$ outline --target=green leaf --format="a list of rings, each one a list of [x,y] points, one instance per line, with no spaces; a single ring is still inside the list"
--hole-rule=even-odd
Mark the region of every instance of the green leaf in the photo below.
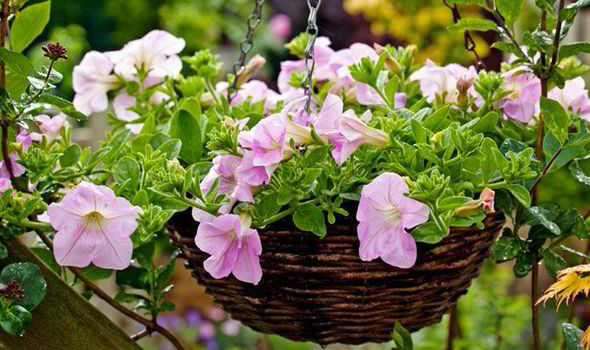
[[[156,149],[162,152],[166,155],[167,160],[171,160],[178,157],[180,153],[182,145],[182,142],[178,139],[174,138],[169,140],[165,142],[159,147]]]
[[[449,113],[450,106],[444,106],[433,113],[422,122],[422,126],[432,131],[438,131],[443,122],[445,121]]]
[[[79,145],[77,144],[73,144],[71,145],[70,145],[59,159],[60,163],[63,168],[67,168],[77,164],[80,159],[82,151]]]
[[[512,230],[505,228],[502,235],[494,244],[492,251],[492,255],[497,262],[502,262],[514,259],[517,255],[520,248],[520,239],[512,234]],[[510,234],[506,234],[507,231]]]
[[[8,250],[6,246],[4,244],[0,243],[0,259],[6,259],[4,258],[8,257]]]
[[[179,155],[180,159],[189,164],[189,165],[200,161],[202,153],[202,145],[200,121],[191,113],[183,109],[181,109],[175,113],[171,120],[170,129],[170,136],[178,139],[183,143]]]
[[[278,203],[277,198],[278,200],[278,192],[273,192],[261,198],[261,199],[257,204],[257,211],[260,216],[264,218],[268,218],[278,213],[281,207]]]
[[[398,350],[413,350],[413,341],[410,332],[402,326],[400,322],[396,320],[394,327],[391,337],[395,344]]]
[[[551,212],[544,208],[535,206],[528,208],[528,212],[535,218],[537,222],[549,230],[553,235],[557,236],[561,235],[561,230],[558,225],[553,222],[553,218]]]
[[[10,70],[13,73],[25,77],[31,76],[35,75],[35,71],[34,67],[28,58],[21,54],[4,48],[0,48],[0,59],[5,62],[6,68]]]
[[[447,27],[449,31],[454,32],[464,32],[469,30],[486,32],[484,31],[499,31],[498,27],[496,23],[490,20],[482,19],[476,19],[470,18],[468,19],[462,19],[458,21],[458,22]]]
[[[13,305],[7,310],[0,313],[0,326],[3,330],[12,335],[22,337],[25,333],[26,329],[32,321],[32,317],[29,311],[23,307],[19,305]]]
[[[580,54],[581,53],[590,53],[590,43],[584,42],[577,42],[575,43],[565,44],[560,47],[559,56],[560,59],[562,59]]]
[[[54,255],[52,251],[46,248],[36,247],[32,247],[31,250],[48,266],[53,270],[56,274],[61,275],[62,270],[61,272],[62,267],[56,262]]]
[[[428,222],[419,226],[411,231],[411,234],[417,242],[422,242],[430,244],[434,244],[439,242],[448,235],[448,232],[443,231],[433,222]]]
[[[561,145],[564,144],[568,137],[569,118],[566,112],[559,102],[548,98],[542,97],[540,103],[541,109],[544,114],[546,124],[549,129],[558,140]]]
[[[47,291],[47,284],[38,266],[32,263],[24,262],[22,263],[13,263],[5,267],[0,274],[0,283],[6,284],[14,280],[18,282],[22,287],[24,291],[24,297],[14,303],[21,306],[31,311],[42,301]]]
[[[565,340],[566,350],[581,350],[585,349],[580,345],[583,337],[584,332],[578,328],[574,325],[567,323],[562,323],[562,332]]]
[[[505,19],[506,23],[511,27],[516,19],[519,17],[522,10],[524,4],[524,0],[496,0],[495,3],[497,8],[500,13]]]
[[[525,58],[525,57],[522,52],[518,47],[517,45],[512,43],[499,41],[500,42],[496,42],[490,47],[506,52],[511,53],[518,57],[519,58]]]
[[[49,0],[44,2],[28,6],[17,16],[11,28],[10,39],[13,50],[17,52],[21,52],[25,49],[42,33],[50,18],[51,3]]]
[[[525,207],[529,207],[531,204],[531,197],[529,192],[524,186],[517,184],[511,184],[506,187],[518,201],[522,203]]]
[[[90,266],[83,268],[82,271],[86,276],[92,280],[103,280],[108,278],[112,276],[113,272],[113,270],[105,269],[100,268],[94,265],[90,265]]]
[[[325,222],[325,218],[323,213],[321,209],[312,203],[310,203],[299,206],[293,215],[293,221],[297,228],[303,231],[311,232],[316,235],[322,238],[327,234],[327,230]]]
[[[134,159],[128,156],[125,156],[119,160],[115,168],[114,175],[115,182],[121,184],[128,180],[132,181],[130,185],[132,189],[135,189],[138,183],[140,178],[141,170],[139,163]]]
[[[42,94],[38,99],[39,102],[46,103],[54,106],[59,108],[63,113],[72,118],[80,121],[84,121],[88,119],[86,115],[76,110],[76,109],[72,103],[66,100],[56,96],[48,94]]]
[[[10,51],[5,48],[0,48],[0,59],[6,63],[6,80],[7,84],[6,89],[14,99],[20,99],[21,94],[24,93],[29,84],[28,77],[35,74],[35,70],[31,62],[24,56],[16,52]]]
[[[552,277],[556,278],[559,271],[564,269],[568,267],[567,262],[559,255],[550,249],[545,249],[542,251],[543,261],[547,270]]]
[[[584,184],[590,186],[590,176],[586,175],[580,165],[579,160],[575,160],[570,164],[569,168],[570,172],[575,179]]]
[[[478,133],[492,132],[495,128],[500,119],[500,115],[496,112],[490,112],[485,115],[474,125],[473,124],[472,130]]]
[[[527,250],[520,250],[516,257],[516,262],[513,268],[514,273],[516,277],[521,278],[526,276],[533,268],[535,262],[532,254]]]

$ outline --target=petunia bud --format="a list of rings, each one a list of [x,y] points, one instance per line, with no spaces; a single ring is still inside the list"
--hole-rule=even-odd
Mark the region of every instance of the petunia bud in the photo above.
[[[462,206],[456,209],[455,215],[462,217],[466,217],[483,209],[485,213],[495,213],[494,205],[495,201],[495,192],[489,188],[485,188],[481,193],[478,200],[472,200],[468,202]]]
[[[238,73],[237,82],[238,87],[247,81],[266,64],[266,59],[260,55],[256,55],[248,62],[241,72]]]
[[[471,87],[473,84],[474,78],[470,78],[462,77],[457,80],[457,89],[459,94],[458,97],[458,103],[459,105],[464,107],[468,105],[469,101],[469,94],[468,92]]]
[[[391,53],[387,48],[382,46],[378,44],[374,44],[375,51],[380,55],[384,53],[386,54],[386,56],[385,63],[388,69],[393,73],[399,73],[401,70],[401,65],[399,62]]]

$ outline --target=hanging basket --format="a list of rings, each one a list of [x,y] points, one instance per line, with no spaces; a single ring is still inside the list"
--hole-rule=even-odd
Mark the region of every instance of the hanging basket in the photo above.
[[[169,229],[172,239],[181,248],[188,267],[198,281],[232,317],[259,332],[274,333],[296,341],[310,341],[323,345],[334,343],[353,344],[389,341],[396,320],[412,331],[437,323],[467,290],[473,278],[478,275],[481,266],[505,221],[502,214],[489,215],[485,221],[485,229],[472,228],[453,228],[449,236],[436,245],[418,244],[418,260],[412,269],[395,268],[377,259],[371,262],[361,261],[359,257],[359,243],[356,230],[358,223],[353,212],[349,217],[342,218],[334,225],[329,226],[327,236],[321,239],[310,233],[298,230],[288,218],[259,231],[263,249],[260,260],[264,275],[258,286],[242,282],[231,276],[223,279],[214,279],[203,269],[203,262],[208,256],[196,247],[194,241],[197,225],[188,214],[177,215],[171,222]]]

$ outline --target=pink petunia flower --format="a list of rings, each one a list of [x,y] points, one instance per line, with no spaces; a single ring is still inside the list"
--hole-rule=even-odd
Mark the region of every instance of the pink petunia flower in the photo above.
[[[410,76],[410,80],[419,82],[421,90],[429,103],[434,102],[437,96],[443,96],[445,101],[449,103],[456,103],[459,95],[458,83],[472,80],[478,75],[475,67],[471,66],[467,68],[457,64],[452,64],[442,67],[437,65],[430,60],[427,60],[425,66],[415,72]]]
[[[161,78],[168,76],[176,78],[182,69],[182,62],[178,54],[184,49],[185,45],[184,39],[178,38],[165,31],[159,30],[153,30],[140,39],[134,40],[128,43],[119,51],[111,53],[111,59],[116,63],[114,71],[128,79],[132,79],[137,73],[137,69],[142,68],[152,77]]]
[[[539,110],[539,104],[541,96],[541,81],[533,74],[529,72],[521,73],[523,68],[516,68],[508,72],[504,73],[505,85],[507,89],[512,91],[512,94],[500,101],[499,104],[507,118],[513,119],[523,123],[529,123]]]
[[[21,160],[17,152],[13,152],[9,154],[10,161],[11,159],[12,170],[14,177],[19,177],[25,174],[26,170],[18,161]],[[25,152],[29,149],[32,144],[32,135],[25,131],[21,131],[16,137],[16,143],[19,144],[23,151]],[[10,174],[6,165],[4,161],[0,161],[0,178],[10,178]]]
[[[91,51],[85,55],[80,64],[73,68],[73,87],[76,94],[73,101],[75,108],[86,114],[91,114],[105,111],[108,107],[108,101],[107,92],[117,88],[119,84],[118,79],[112,72],[115,64],[110,59],[108,54],[102,53],[95,51]]]
[[[270,166],[255,166],[253,162],[255,155],[253,152],[245,152],[242,160],[240,164],[237,168],[235,173],[238,180],[238,182],[254,187],[260,186],[269,183],[273,173],[276,169],[279,164],[275,164]]]
[[[267,84],[259,80],[251,80],[243,84],[242,84],[231,102],[231,106],[236,106],[248,101],[253,104],[255,104],[264,101],[264,108],[265,112],[276,108],[278,103],[280,100],[280,95],[276,92],[268,87]],[[226,82],[219,82],[216,86],[217,93],[226,94],[229,84]]]
[[[270,20],[269,25],[271,31],[275,36],[278,39],[283,42],[287,40],[291,34],[292,27],[290,17],[284,14],[277,14],[272,16]]]
[[[382,130],[370,127],[357,117],[352,110],[348,110],[343,115],[343,116],[339,122],[339,131],[344,137],[349,146],[355,149],[362,145],[367,144],[379,147],[385,147],[390,144],[389,136]]]
[[[252,151],[254,155],[252,161],[254,166],[271,166],[280,163],[285,157],[287,150],[285,141],[287,132],[286,127],[280,120],[279,115],[275,115],[262,119],[251,131],[242,131],[237,138],[241,146]]]
[[[1,178],[0,176],[0,196],[4,194],[7,190],[12,189],[12,185],[10,179],[6,178]]]
[[[231,155],[218,155],[213,160],[213,166],[201,183],[201,190],[205,193],[207,193],[217,178],[220,178],[219,190],[218,188],[219,193],[228,195],[230,199],[253,203],[252,186],[240,181],[236,174],[238,168],[242,162],[242,158]]]
[[[216,279],[227,277],[231,272],[238,280],[257,285],[262,277],[262,271],[259,260],[262,250],[260,238],[256,230],[250,228],[251,218],[230,214],[226,214],[218,217],[209,222],[203,222],[199,225],[195,239],[195,243],[200,250],[211,255],[204,263],[204,269]]]
[[[51,224],[57,232],[54,241],[54,253],[56,261],[63,266],[85,267],[92,263],[101,268],[122,270],[129,266],[133,250],[133,246],[130,236],[138,227],[138,217],[142,212],[141,208],[133,206],[125,199],[121,197],[117,197],[111,189],[105,186],[99,186],[86,182],[82,182],[74,189],[69,191],[60,203],[52,203],[48,209],[48,214]]]
[[[417,248],[415,240],[406,230],[426,222],[429,217],[429,210],[427,206],[420,202],[405,196],[409,189],[403,178],[395,173],[383,173],[363,188],[356,217],[359,222],[357,230],[360,243],[360,258],[364,261],[371,261],[379,257],[385,262],[390,265],[402,268],[409,268],[414,265],[417,257]]]
[[[590,122],[590,99],[588,96],[588,91],[585,86],[585,81],[581,76],[574,79],[566,81],[565,85],[563,89],[556,87],[550,91],[548,97],[559,102],[565,110],[571,110],[585,120]]]
[[[34,118],[38,124],[43,134],[33,133],[32,132],[31,136],[34,141],[40,141],[44,134],[50,141],[59,138],[60,134],[62,128],[69,126],[66,114],[61,113],[53,117],[50,117],[46,115],[40,115]]]

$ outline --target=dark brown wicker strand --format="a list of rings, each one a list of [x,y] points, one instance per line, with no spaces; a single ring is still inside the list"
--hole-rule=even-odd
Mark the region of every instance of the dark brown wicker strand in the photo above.
[[[472,228],[453,228],[449,236],[436,245],[418,244],[418,261],[413,268],[404,270],[387,265],[380,260],[365,262],[359,259],[355,216],[352,212],[349,217],[341,219],[337,224],[329,226],[327,236],[323,239],[296,229],[288,219],[277,223],[267,229],[259,230],[263,248],[261,259],[263,278],[257,286],[241,282],[232,277],[216,280],[203,269],[203,262],[208,256],[197,248],[194,243],[197,224],[186,214],[175,216],[169,228],[172,239],[182,250],[182,256],[198,281],[232,317],[260,332],[277,334],[296,341],[310,341],[325,345],[333,343],[357,344],[388,341],[395,322],[399,321],[412,331],[437,323],[467,290],[473,278],[478,275],[481,266],[505,221],[502,214],[489,215],[485,221],[485,229]]]

